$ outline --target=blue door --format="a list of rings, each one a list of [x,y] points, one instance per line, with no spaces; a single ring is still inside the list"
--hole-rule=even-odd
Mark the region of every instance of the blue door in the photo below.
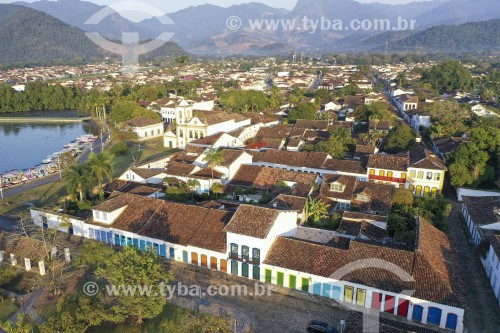
[[[133,244],[135,248],[139,248],[139,240],[137,239],[133,239]]]
[[[160,245],[159,255],[163,257],[166,257],[166,247],[163,243],[163,245]]]
[[[112,243],[112,232],[107,232],[107,241],[108,243]]]
[[[414,305],[413,310],[412,319],[419,322],[422,322],[423,308],[423,307],[418,305]]]
[[[119,245],[117,246],[121,245],[120,238],[120,236],[115,234],[115,245]]]
[[[337,286],[333,286],[335,287],[332,287],[332,297],[337,300],[340,300],[341,292],[341,288]]]
[[[152,251],[153,250],[153,246],[152,242],[146,242],[146,248],[148,251]]]
[[[126,240],[126,245],[128,246],[132,246],[133,244],[133,239],[129,237],[127,237]]]
[[[170,257],[171,259],[175,259],[175,249],[173,248],[171,248],[169,249],[170,253]]]
[[[188,261],[188,253],[187,251],[183,251],[183,262],[187,263]]]
[[[140,243],[140,249],[144,251],[146,250],[146,242],[144,240],[140,240],[139,245]]]
[[[96,230],[95,235],[95,240],[100,241],[101,241],[100,232],[99,230]]]
[[[324,297],[331,298],[331,285],[329,284],[324,283],[323,285],[323,289],[322,296]]]
[[[321,295],[321,283],[314,283],[313,286],[313,294],[317,295]]]
[[[100,232],[101,236],[101,242],[106,242],[107,240],[107,238],[106,231],[102,231]]]
[[[433,324],[439,326],[441,321],[442,310],[437,308],[431,307],[430,306],[427,321],[428,323]]]
[[[458,315],[454,314],[451,313],[447,315],[446,326],[447,329],[455,330],[457,326]]]

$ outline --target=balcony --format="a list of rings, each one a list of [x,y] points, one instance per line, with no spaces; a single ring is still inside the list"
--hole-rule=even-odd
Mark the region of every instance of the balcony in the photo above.
[[[243,258],[242,256],[235,254],[231,254],[230,252],[229,259],[232,260],[233,260],[246,263],[253,265],[260,265],[260,259],[258,258]]]
[[[382,176],[373,175],[369,175],[369,180],[374,180],[388,182],[392,182],[401,184],[405,184],[406,182],[406,178],[398,178]]]

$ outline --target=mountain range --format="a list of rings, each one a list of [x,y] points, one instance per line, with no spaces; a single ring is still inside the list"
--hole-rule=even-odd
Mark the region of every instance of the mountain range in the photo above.
[[[5,67],[33,65],[46,65],[69,64],[74,65],[103,60],[109,57],[117,59],[117,56],[100,48],[89,39],[82,30],[61,21],[48,14],[18,5],[0,4],[0,66]],[[187,53],[171,41],[146,56],[143,60],[174,57]]]
[[[331,51],[359,51],[369,49],[367,44],[359,44],[360,40],[385,38],[380,44],[407,37],[412,34],[439,25],[454,25],[500,18],[500,0],[441,0],[414,2],[402,5],[394,5],[375,3],[366,4],[351,0],[299,0],[293,10],[273,8],[261,3],[247,3],[226,8],[210,4],[190,7],[165,15],[173,21],[174,25],[164,25],[156,18],[147,19],[137,23],[126,19],[116,13],[105,18],[97,25],[84,24],[86,20],[104,7],[93,3],[80,0],[65,0],[53,1],[43,0],[31,3],[19,2],[17,4],[45,12],[84,31],[98,32],[104,37],[112,39],[121,39],[122,32],[138,32],[142,40],[155,38],[161,32],[167,31],[175,33],[173,40],[188,52],[196,54],[215,54],[226,53],[253,54],[284,53],[294,49],[306,52]],[[416,20],[415,30],[386,32],[369,30],[365,31],[344,30],[312,31],[252,30],[249,26],[249,20],[261,19],[292,20],[299,22],[304,17],[315,19],[326,18],[330,20],[341,20],[345,23],[354,20],[391,20],[392,25],[400,18]],[[239,17],[242,23],[242,28],[236,31],[229,30],[226,25],[227,18],[234,16]],[[369,45],[375,49],[379,45]]]

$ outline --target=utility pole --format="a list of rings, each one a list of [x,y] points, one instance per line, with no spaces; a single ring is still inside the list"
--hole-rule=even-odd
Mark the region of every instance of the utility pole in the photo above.
[[[1,199],[4,199],[3,192],[3,179],[4,178],[0,177],[0,191]]]
[[[59,174],[60,176],[61,181],[62,179],[62,173],[60,159],[60,155],[57,155],[58,167]]]

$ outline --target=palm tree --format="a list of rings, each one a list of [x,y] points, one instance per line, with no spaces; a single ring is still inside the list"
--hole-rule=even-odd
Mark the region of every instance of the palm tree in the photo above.
[[[78,193],[79,197],[79,201],[84,201],[84,193],[87,188],[92,181],[92,176],[89,169],[88,165],[84,164],[75,163],[64,173],[63,178],[65,180],[67,188],[69,193]]]
[[[198,180],[194,179],[189,179],[187,182],[187,186],[191,189],[192,197],[193,201],[194,199],[194,192],[196,188],[201,186],[200,182]]]
[[[96,179],[98,183],[98,187],[99,195],[102,199],[104,193],[103,190],[103,183],[105,176],[110,182],[112,178],[114,170],[111,159],[109,155],[105,153],[101,153],[97,154],[91,154],[89,160],[88,164],[91,172]]]
[[[309,197],[305,208],[305,220],[307,221],[312,218],[313,222],[315,223],[319,222],[322,218],[325,218],[329,216],[328,212],[329,210],[330,205],[327,204],[320,200],[315,198]]]
[[[206,152],[204,159],[203,157],[203,162],[206,162],[211,170],[211,176],[212,182],[213,184],[214,176],[214,170],[217,166],[221,165],[224,161],[224,159],[222,155],[221,156],[221,152],[215,149],[211,149]]]
[[[217,198],[217,194],[222,194],[224,193],[224,189],[222,185],[219,183],[214,183],[211,188],[212,192],[213,193],[214,193],[216,198]]]
[[[397,77],[396,75],[396,80],[398,80],[399,84],[400,88],[401,87],[403,83],[407,78],[408,77],[407,73],[403,71],[403,72],[398,73]]]

